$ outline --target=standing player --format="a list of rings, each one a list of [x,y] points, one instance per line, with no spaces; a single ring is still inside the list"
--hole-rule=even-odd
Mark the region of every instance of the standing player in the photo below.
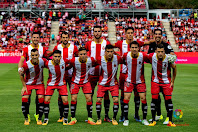
[[[164,40],[162,38],[162,30],[160,29],[155,29],[154,32],[154,42],[151,42],[149,45],[149,47],[148,54],[153,53],[155,52],[157,47],[159,44],[163,44],[166,55],[167,54],[173,55],[172,59],[169,61],[174,62],[176,59],[176,57],[172,48],[168,43],[164,42]],[[156,120],[162,120],[163,118],[163,117],[161,113],[161,100],[160,95],[159,95],[156,108],[157,113],[156,118]],[[169,121],[168,114],[167,112],[167,117],[163,124],[168,124]],[[162,94],[164,95],[163,91]],[[160,91],[162,91],[161,89]],[[151,121],[150,119],[149,121]]]
[[[115,48],[111,45],[107,45],[105,48],[105,56],[101,56],[98,60],[97,58],[97,65],[98,63],[101,67],[101,74],[100,74],[98,87],[97,96],[96,109],[98,118],[96,124],[99,125],[102,123],[101,116],[101,103],[106,91],[110,91],[113,99],[114,104],[113,108],[113,112],[114,114],[112,120],[112,124],[114,125],[118,125],[118,123],[116,120],[117,113],[119,108],[118,98],[119,94],[119,90],[117,78],[117,71],[118,67],[121,62],[121,57],[114,55],[114,51],[113,48]]]
[[[20,59],[18,66],[18,71],[20,75],[23,71],[22,72],[21,68],[25,60],[27,61],[31,59],[31,50],[33,49],[37,49],[39,54],[39,57],[42,58],[47,58],[48,54],[47,56],[47,51],[45,47],[44,47],[39,43],[40,39],[40,32],[33,32],[32,37],[32,43],[23,49],[23,54]],[[35,99],[36,107],[36,114],[34,114],[34,116],[37,122],[39,115],[38,115],[39,113],[39,109],[38,104],[39,106],[38,97],[37,95],[36,97],[36,101]],[[28,111],[28,117],[30,120],[29,112],[29,108]],[[30,106],[30,97],[28,102],[29,104]]]
[[[78,52],[78,50],[76,46],[72,44],[69,43],[69,34],[67,32],[63,32],[61,35],[61,39],[62,43],[54,47],[53,51],[58,50],[62,51],[61,52],[62,59],[71,59],[75,56],[77,56]],[[58,103],[59,109],[60,117],[57,122],[63,122],[63,103],[60,95],[58,99]],[[73,68],[71,69],[66,71],[65,78],[66,82],[70,87],[71,80],[73,69]]]
[[[63,112],[64,114],[63,125],[67,125],[68,123],[68,118],[67,120],[69,110],[68,99],[68,95],[67,88],[65,80],[66,63],[62,58],[61,53],[61,51],[57,50],[56,49],[53,53],[53,58],[45,63],[45,68],[46,66],[49,70],[49,77],[47,83],[47,87],[45,91],[44,109],[44,114],[45,116],[44,121],[42,125],[47,125],[49,120],[48,117],[50,108],[49,106],[51,97],[53,94],[55,89],[57,89],[59,91],[59,95],[60,95],[63,102]]]
[[[122,56],[129,51],[130,51],[130,43],[133,42],[133,38],[134,28],[132,27],[127,27],[129,28],[125,28],[125,32],[126,40],[119,41],[112,45],[116,48],[119,48],[120,50],[120,55]],[[119,87],[121,91],[121,96],[120,100],[121,108],[121,116],[119,120],[119,122],[123,122],[125,120],[124,117],[124,105],[123,101],[124,97],[124,84],[126,77],[127,73],[127,69],[126,65],[122,64],[121,65],[120,72],[119,83]],[[140,98],[137,92],[138,91],[134,91],[134,95],[135,109],[135,113],[134,117],[136,121],[141,122],[140,117],[139,119],[139,114],[138,114],[140,102]],[[149,42],[138,41],[138,42],[140,45],[140,47],[144,45],[144,44],[148,44],[151,42],[147,41]],[[135,88],[134,90],[136,90]]]
[[[130,100],[131,94],[134,88],[137,91],[141,99],[142,105],[142,109],[143,117],[142,124],[146,125],[150,125],[149,124],[146,118],[147,114],[147,110],[146,91],[146,87],[144,75],[144,62],[148,60],[148,59],[147,55],[140,52],[139,51],[139,46],[138,42],[134,41],[130,44],[130,52],[124,54],[123,57],[123,61],[127,68],[127,76],[125,81],[124,92],[124,101],[123,99],[124,105],[124,114],[125,120],[123,124],[124,126],[128,126],[129,125],[128,114],[129,105],[128,104]]]
[[[163,45],[164,44],[159,44],[156,49],[156,53],[152,54],[149,55],[150,62],[152,65],[152,75],[151,88],[152,100],[151,104],[152,122],[148,125],[151,126],[155,126],[156,124],[155,118],[156,112],[156,108],[157,100],[159,96],[160,88],[162,89],[165,96],[165,104],[169,119],[169,123],[166,125],[169,126],[175,127],[176,125],[173,123],[172,122],[173,106],[172,101],[172,93],[175,79],[176,75],[176,66],[174,63],[170,63],[168,60],[168,57],[166,53],[165,55],[165,49]],[[171,77],[171,69],[173,69],[173,76],[171,80]]]
[[[88,80],[89,72],[91,67],[94,66],[95,62],[95,61],[93,58],[87,57],[87,52],[85,48],[84,47],[80,47],[82,48],[79,48],[78,56],[80,57],[73,57],[75,58],[71,59],[70,64],[67,68],[72,68],[74,69],[72,77],[70,90],[71,94],[71,118],[72,116],[70,123],[67,125],[74,125],[77,121],[75,117],[77,101],[77,98],[80,87],[82,87],[83,92],[85,96],[87,104],[88,119],[88,123],[92,125],[95,125],[95,123],[92,118],[92,98],[91,100],[92,90],[91,85],[89,81]]]
[[[37,49],[33,49],[30,51],[31,57],[31,59],[24,63],[21,69],[24,72],[20,74],[21,81],[23,85],[23,88],[21,92],[22,98],[22,106],[21,106],[25,119],[24,125],[29,125],[30,120],[28,119],[29,109],[28,99],[30,96],[33,88],[34,89],[36,90],[36,94],[38,97],[38,105],[39,117],[37,121],[37,125],[41,125],[42,123],[41,118],[42,120],[43,109],[44,95],[45,87],[44,89],[43,78],[43,74],[44,62],[46,61],[40,58],[39,59],[39,54]],[[25,75],[25,80],[24,77],[24,73]]]
[[[102,31],[101,26],[94,26],[93,30],[94,40],[92,41],[88,41],[85,46],[85,47],[88,51],[91,58],[92,56],[95,60],[98,57],[103,56],[105,52],[105,49],[106,45],[110,45],[110,42],[105,40],[101,38],[102,34]],[[90,81],[92,89],[92,96],[93,98],[94,90],[98,82],[99,78],[99,74],[101,69],[100,70],[100,66],[97,66],[90,69],[90,71],[89,81]],[[110,103],[108,92],[107,91],[104,97],[105,116],[105,117],[104,121],[111,122],[111,121],[108,115]]]

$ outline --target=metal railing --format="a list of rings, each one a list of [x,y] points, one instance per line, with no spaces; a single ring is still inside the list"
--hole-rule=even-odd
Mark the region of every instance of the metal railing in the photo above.
[[[0,9],[10,10],[14,10],[12,11],[22,9],[42,10],[49,10],[53,9],[54,10],[69,9],[80,9],[85,7],[85,9],[90,9],[92,8],[92,4],[87,5],[83,4],[31,4],[27,5],[23,4],[1,4],[0,2]]]

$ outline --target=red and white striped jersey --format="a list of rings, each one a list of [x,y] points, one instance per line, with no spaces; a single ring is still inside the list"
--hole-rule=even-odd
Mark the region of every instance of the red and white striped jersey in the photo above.
[[[25,57],[26,61],[30,60],[31,58],[31,50],[33,49],[37,49],[39,53],[39,56],[40,58],[47,57],[47,51],[45,47],[43,47],[39,42],[39,44],[38,48],[34,48],[30,43],[30,46],[29,44],[27,48],[26,46],[23,50],[22,56]]]
[[[98,44],[94,41],[88,41],[85,46],[85,47],[89,52],[89,56],[94,58],[95,59],[99,57],[104,55],[105,53],[105,49],[106,45],[109,45],[110,43],[110,42],[103,39],[102,42],[103,43]],[[97,66],[90,69],[90,75],[99,75],[100,71],[100,66]]]
[[[74,69],[72,76],[72,82],[76,83],[77,84],[84,84],[88,82],[88,79],[90,68],[95,65],[95,61],[94,58],[92,58],[88,57],[86,62],[85,63],[81,63],[79,60],[79,57],[74,57],[76,58],[71,59],[70,64]]]
[[[58,65],[54,65],[52,62],[52,60],[50,60],[45,63],[45,67],[49,69],[49,77],[47,83],[48,86],[61,86],[66,84],[65,79],[64,80],[65,73],[66,63],[69,63],[61,59],[60,64]]]
[[[78,49],[77,46],[76,46],[72,44],[71,43],[69,47],[65,47],[65,48],[61,45],[63,44],[58,44],[60,45],[55,46],[53,50],[53,51],[58,50],[62,51],[61,52],[61,55],[63,60],[68,59],[72,59],[75,55],[76,57],[78,53]],[[66,77],[68,74],[69,77],[73,77],[72,76],[73,69],[72,68],[66,71]]]
[[[126,40],[121,40],[123,41],[119,41],[115,43],[115,47],[120,49],[120,55],[122,56],[126,53],[130,51],[130,44],[127,43]],[[125,64],[121,64],[120,71],[122,73],[127,73],[127,68]],[[142,41],[136,41],[138,42],[140,47],[144,45],[144,42]]]
[[[161,60],[157,58],[157,54],[155,53],[151,54],[149,56],[150,61],[152,65],[152,81],[158,83],[167,84],[171,82],[171,66],[172,64],[168,62],[168,58],[166,53],[164,60],[163,58],[163,60]]]
[[[126,64],[127,68],[127,76],[126,81],[130,83],[137,84],[143,83],[145,82],[144,71],[144,64],[145,60],[147,62],[149,61],[148,57],[149,56],[145,54],[140,52],[139,53],[137,58],[133,58],[131,55],[131,52],[130,52],[123,54],[123,62]]]
[[[110,62],[106,60],[105,56],[103,56],[98,59],[97,60],[97,65],[98,63],[101,67],[101,73],[99,77],[99,85],[108,86],[113,86],[118,84],[117,77],[117,73],[118,67],[121,62],[121,57],[117,56],[118,55],[113,55],[112,61],[110,61]]]
[[[43,71],[44,65],[47,60],[45,59],[39,58],[39,64],[37,65],[32,64],[30,59],[29,61],[28,61],[24,63],[22,67],[24,70],[25,75],[25,79],[26,85],[36,85],[43,84]]]

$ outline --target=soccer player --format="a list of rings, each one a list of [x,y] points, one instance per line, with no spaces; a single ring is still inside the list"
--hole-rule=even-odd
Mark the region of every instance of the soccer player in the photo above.
[[[93,41],[88,41],[85,46],[89,54],[89,56],[94,58],[95,59],[99,57],[104,55],[105,51],[105,49],[106,45],[110,45],[110,42],[105,40],[101,38],[102,36],[102,31],[101,26],[94,26],[93,31],[94,38]],[[93,98],[94,90],[99,80],[99,75],[101,68],[100,66],[97,66],[90,69],[90,71],[89,81],[90,81],[92,89],[92,96]],[[108,115],[110,103],[109,96],[108,92],[107,91],[104,97],[105,116],[104,121],[111,122],[111,121]]]
[[[48,56],[46,48],[44,47],[39,43],[40,39],[40,32],[33,32],[32,37],[32,43],[23,49],[23,53],[20,59],[18,66],[18,70],[19,74],[22,74],[23,73],[22,68],[22,66],[25,60],[27,61],[31,59],[31,50],[33,49],[37,49],[39,54],[39,57],[42,58],[48,58]],[[39,112],[39,106],[38,97],[37,95],[35,100],[36,106],[36,114],[35,112],[34,116],[37,122],[39,115],[38,116]],[[30,120],[29,110],[27,111],[29,120]],[[28,103],[30,106],[30,99],[29,97]]]
[[[143,117],[142,124],[146,125],[150,125],[149,124],[146,118],[147,114],[147,110],[146,91],[146,87],[144,75],[144,64],[145,60],[147,63],[148,59],[148,58],[146,54],[139,52],[139,43],[135,41],[133,41],[130,45],[130,49],[131,51],[123,55],[123,61],[125,65],[126,63],[127,73],[124,88],[124,98],[123,103],[124,101],[124,114],[125,120],[123,124],[124,126],[128,126],[129,125],[128,114],[129,105],[128,104],[130,100],[131,94],[134,89],[137,91],[141,99],[142,105],[142,109]]]
[[[163,44],[164,48],[166,54],[170,54],[168,56],[172,55],[173,56],[172,59],[170,59],[171,62],[174,62],[176,59],[176,55],[175,55],[173,50],[171,46],[162,39],[162,30],[160,29],[155,29],[154,32],[154,42],[151,42],[149,45],[149,47],[148,54],[153,53],[156,51],[157,45],[162,44]],[[157,113],[156,118],[156,120],[162,120],[163,118],[162,114],[161,113],[161,100],[160,95],[159,95],[156,108]],[[169,121],[168,114],[167,112],[167,117],[164,122],[163,124],[168,124]],[[163,91],[162,94],[164,95]],[[160,91],[162,91],[161,89]],[[149,121],[151,121],[150,119]]]
[[[67,68],[72,68],[73,66],[73,73],[72,77],[70,90],[71,94],[71,118],[72,116],[70,123],[67,125],[74,125],[77,121],[75,115],[76,112],[77,98],[80,87],[82,87],[82,90],[85,96],[87,104],[88,119],[88,123],[92,125],[95,125],[95,123],[92,118],[92,99],[91,94],[92,96],[92,90],[90,82],[88,80],[89,72],[91,67],[95,65],[95,61],[93,58],[87,57],[87,51],[85,47],[81,47],[80,49],[79,47],[78,57],[75,57],[69,61],[71,62]]]
[[[130,43],[133,42],[133,38],[134,28],[132,27],[127,27],[129,28],[125,28],[125,32],[126,40],[119,41],[112,45],[116,48],[119,48],[120,50],[120,55],[122,56],[129,51],[130,51]],[[127,68],[125,64],[121,64],[120,72],[119,83],[119,87],[121,91],[121,96],[120,100],[121,108],[121,115],[119,121],[119,122],[123,122],[125,120],[124,117],[124,105],[123,101],[124,97],[124,85],[127,74]],[[134,96],[135,108],[135,112],[134,119],[139,122],[141,122],[140,118],[139,117],[138,111],[139,111],[140,100],[139,93],[138,95],[137,91],[134,91]],[[147,41],[149,42],[138,41],[140,47],[144,45],[144,44],[148,44],[151,42]],[[135,90],[137,89],[133,89]]]
[[[62,59],[71,59],[76,56],[78,55],[78,48],[74,45],[69,43],[69,34],[67,32],[63,32],[61,35],[61,39],[62,43],[54,47],[53,51],[58,50],[62,51],[61,52]],[[59,110],[60,116],[57,122],[63,122],[63,103],[61,97],[62,96],[59,96],[58,101]],[[73,69],[72,67],[71,69],[66,71],[65,76],[66,83],[70,86],[71,82],[72,75]]]
[[[42,125],[47,125],[49,120],[48,117],[50,108],[49,106],[51,97],[53,94],[55,89],[57,89],[59,91],[59,95],[61,96],[63,103],[63,112],[64,114],[63,125],[67,125],[68,123],[68,118],[67,120],[69,109],[68,101],[68,97],[67,86],[64,77],[65,77],[66,65],[67,62],[66,62],[62,59],[61,52],[62,51],[56,50],[53,53],[53,58],[45,63],[45,68],[46,66],[49,70],[49,77],[47,83],[47,87],[45,91],[44,109],[44,114],[45,116],[44,121]]]
[[[114,104],[113,108],[113,112],[114,114],[112,120],[112,124],[114,125],[118,125],[118,123],[116,120],[117,113],[119,108],[118,95],[119,97],[119,90],[117,78],[117,71],[118,67],[121,62],[121,57],[114,55],[114,50],[112,45],[107,45],[105,48],[105,55],[97,59],[97,65],[98,63],[101,67],[101,73],[99,79],[98,89],[97,94],[97,99],[96,106],[97,116],[98,118],[96,124],[99,125],[102,123],[101,116],[101,103],[106,91],[110,91],[113,99]]]
[[[152,69],[151,88],[152,100],[151,104],[152,122],[148,125],[151,126],[155,126],[156,124],[155,118],[156,112],[156,108],[157,100],[159,96],[160,88],[162,89],[165,96],[165,104],[169,119],[169,123],[166,125],[169,126],[175,127],[176,126],[173,122],[172,124],[173,105],[172,100],[172,93],[175,79],[176,75],[176,66],[174,63],[170,63],[168,60],[168,57],[166,53],[165,55],[165,49],[163,45],[164,44],[158,44],[156,49],[156,53],[150,54],[149,56],[150,62],[152,65]],[[171,69],[173,69],[173,76],[171,79]]]
[[[37,90],[36,91],[36,95],[38,96],[38,106],[37,106],[39,110],[38,111],[39,117],[37,121],[37,125],[41,125],[42,123],[41,119],[42,119],[43,110],[44,94],[45,90],[43,82],[43,71],[45,60],[41,58],[39,58],[39,54],[37,49],[33,49],[30,51],[31,57],[31,59],[24,63],[22,67],[21,66],[22,73],[20,73],[20,78],[23,85],[22,92],[21,90],[22,100],[22,106],[21,106],[25,119],[24,125],[29,125],[30,120],[28,119],[29,109],[28,99],[30,96],[33,89]],[[25,75],[25,80],[24,77],[24,73]]]

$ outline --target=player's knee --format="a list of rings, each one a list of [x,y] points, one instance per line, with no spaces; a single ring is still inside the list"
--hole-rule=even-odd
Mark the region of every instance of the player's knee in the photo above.
[[[76,102],[77,100],[77,98],[73,96],[71,97],[71,101]]]
[[[50,98],[47,96],[46,98],[45,96],[44,102],[50,102]]]
[[[66,97],[62,97],[62,99],[63,103],[67,103],[68,102],[68,98]]]
[[[124,95],[124,99],[126,100],[130,100],[130,96],[126,95]]]
[[[141,98],[140,96],[141,101],[142,101],[146,100],[146,96],[142,96]]]
[[[86,97],[86,102],[91,102],[92,101],[91,96],[90,97]]]
[[[113,102],[118,102],[118,97],[113,97]]]
[[[102,102],[102,98],[97,98],[97,102],[100,103]]]

